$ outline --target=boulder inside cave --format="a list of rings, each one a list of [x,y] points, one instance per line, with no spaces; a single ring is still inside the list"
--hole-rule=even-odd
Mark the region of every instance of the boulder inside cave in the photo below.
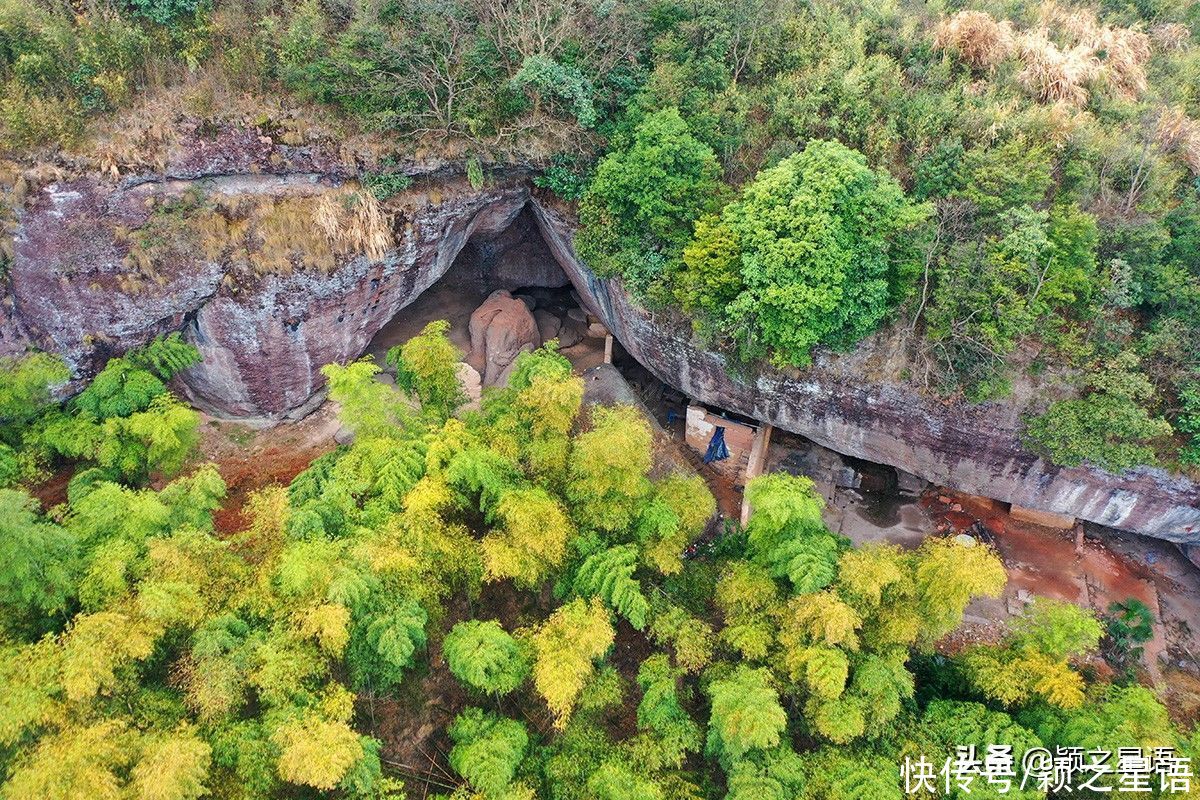
[[[559,339],[561,351],[579,371],[603,362],[604,333],[581,306],[579,298],[543,238],[530,208],[526,205],[500,233],[477,235],[468,240],[445,275],[403,309],[376,334],[367,351],[384,368],[387,351],[417,335],[431,321],[443,319],[450,323],[449,339],[464,353],[466,385],[477,379],[484,387],[505,384],[511,363],[521,351],[533,349],[551,339]]]

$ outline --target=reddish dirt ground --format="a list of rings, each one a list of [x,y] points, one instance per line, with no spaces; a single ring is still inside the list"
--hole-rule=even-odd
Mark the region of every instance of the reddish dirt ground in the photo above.
[[[29,494],[39,501],[43,511],[48,511],[53,507],[67,501],[67,487],[74,474],[75,467],[70,466],[60,471],[55,473],[46,480],[29,489]]]
[[[214,515],[214,525],[219,534],[227,534],[240,530],[247,522],[242,513],[243,506],[252,493],[273,484],[286,485],[315,459],[336,447],[333,437],[339,426],[332,408],[327,403],[303,421],[258,429],[242,424],[201,415],[200,440],[196,457],[183,469],[184,474],[199,464],[210,462],[216,465],[227,485],[227,496],[221,507]],[[45,511],[67,500],[67,488],[76,468],[70,465],[29,490]],[[160,476],[151,481],[151,487],[160,488],[169,480]]]
[[[339,426],[331,406],[326,404],[302,421],[257,430],[242,424],[204,417],[201,424],[200,461],[209,461],[216,465],[227,485],[227,498],[214,516],[214,524],[219,534],[228,534],[244,528],[247,522],[242,512],[245,502],[252,493],[273,484],[286,485],[315,459],[337,447],[333,437]]]
[[[975,603],[969,611],[968,622],[996,621],[1017,613],[1036,595],[1077,603],[1103,614],[1113,602],[1136,598],[1146,604],[1155,615],[1154,635],[1143,651],[1144,679],[1164,689],[1169,696],[1193,695],[1200,686],[1200,665],[1196,661],[1196,635],[1200,630],[1200,572],[1168,544],[1087,525],[1082,546],[1077,550],[1073,532],[1041,527],[1012,518],[1003,504],[983,498],[957,494],[943,489],[927,493],[921,500],[942,533],[970,532],[976,521],[983,527],[982,535],[976,527],[974,533],[995,546],[1005,564],[1010,579],[1000,603]]]
[[[470,691],[455,679],[447,667],[439,639],[429,643],[428,666],[408,676],[393,697],[375,698],[360,694],[357,717],[369,731],[384,743],[382,755],[385,765],[405,779],[411,791],[420,791],[422,795],[453,788],[459,782],[449,766],[448,753],[453,745],[446,732],[455,717],[468,706],[483,707],[511,717],[524,719],[530,730],[545,735],[550,735],[553,721],[546,707],[528,685],[512,695],[502,698],[479,695]],[[539,596],[515,589],[509,581],[485,584],[478,599],[473,602],[463,595],[450,597],[439,628],[449,630],[457,622],[470,619],[495,619],[509,632],[535,624],[548,616],[553,601],[548,591]]]
[[[673,420],[660,431],[655,431],[655,450],[668,451],[675,462],[684,462],[705,480],[717,503],[717,509],[721,517],[735,521],[740,520],[743,488],[736,485],[731,477],[704,463],[702,456],[684,443],[683,433],[684,419],[680,416]],[[665,416],[659,423],[665,423]]]

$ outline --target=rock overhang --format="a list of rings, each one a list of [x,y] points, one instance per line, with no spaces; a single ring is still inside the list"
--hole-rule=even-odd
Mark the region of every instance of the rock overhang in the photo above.
[[[204,361],[178,378],[179,388],[197,406],[222,416],[275,420],[303,414],[320,400],[322,364],[357,358],[382,326],[444,275],[469,241],[498,243],[519,219],[532,225],[588,310],[602,319],[631,356],[666,383],[707,404],[723,407],[805,436],[840,453],[892,466],[956,489],[1185,543],[1200,541],[1200,487],[1188,478],[1145,467],[1119,476],[1086,467],[1062,468],[1046,463],[1022,447],[1019,415],[1001,405],[946,405],[904,386],[857,379],[845,369],[820,364],[797,376],[766,370],[735,377],[722,356],[696,343],[687,327],[643,309],[616,281],[598,278],[577,259],[572,243],[576,223],[571,209],[535,189],[524,170],[497,176],[479,189],[450,174],[409,192],[395,205],[394,244],[382,259],[348,258],[327,275],[300,271],[263,277],[249,286],[230,285],[223,265],[198,259],[183,263],[138,294],[123,290],[119,278],[126,259],[116,231],[139,221],[144,196],[155,191],[178,191],[204,183],[227,195],[258,191],[313,192],[343,183],[344,175],[296,174],[177,174],[157,188],[145,180],[118,187],[87,178],[45,187],[22,215],[0,320],[0,347],[10,354],[32,344],[61,353],[80,377],[94,373],[106,357],[178,329],[203,352]]]

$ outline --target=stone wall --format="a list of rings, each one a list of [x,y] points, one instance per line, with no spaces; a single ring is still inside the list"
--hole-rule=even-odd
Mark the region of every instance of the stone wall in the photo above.
[[[714,468],[734,481],[736,485],[744,485],[746,481],[746,473],[755,439],[756,428],[733,420],[725,419],[710,412],[702,406],[693,403],[688,405],[686,412],[685,429],[685,442],[703,456],[706,452],[717,427],[725,428],[723,436],[728,452],[728,458],[711,463]]]

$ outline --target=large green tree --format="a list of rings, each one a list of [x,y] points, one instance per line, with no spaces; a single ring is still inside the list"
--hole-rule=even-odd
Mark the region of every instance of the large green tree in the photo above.
[[[925,211],[909,202],[896,180],[869,167],[863,156],[836,142],[811,141],[804,150],[759,173],[737,200],[725,207],[719,218],[697,226],[696,237],[685,253],[678,294],[688,310],[721,314],[720,328],[745,358],[769,357],[777,364],[807,365],[816,344],[846,349],[874,329],[909,288],[917,267],[901,236],[921,219]]]
[[[443,420],[449,417],[466,399],[457,375],[456,366],[464,354],[456,348],[447,336],[450,326],[446,320],[436,320],[426,325],[420,334],[401,345],[391,348],[386,355],[386,360],[396,371],[396,384],[417,398],[424,409]]]
[[[476,789],[490,796],[499,795],[511,782],[528,746],[528,735],[522,722],[487,713],[478,708],[470,708],[459,714],[449,729],[449,734],[454,744],[449,757],[452,767]]]
[[[706,210],[713,209],[718,198],[720,168],[713,150],[695,137],[677,109],[669,108],[646,115],[624,144],[602,159],[579,208],[582,229],[574,240],[580,255],[594,271],[603,276],[620,275],[634,292],[644,296],[664,274],[674,269],[691,231],[692,222]]]
[[[740,666],[727,677],[713,682],[708,690],[712,705],[707,744],[708,752],[721,758],[736,761],[751,751],[767,749],[779,744],[787,719],[768,670]]]
[[[33,624],[35,630],[43,625],[39,617],[54,617],[66,611],[68,599],[74,594],[78,554],[77,541],[71,533],[55,523],[38,518],[36,501],[21,492],[0,488],[0,608],[4,608],[4,625],[16,627]]]

